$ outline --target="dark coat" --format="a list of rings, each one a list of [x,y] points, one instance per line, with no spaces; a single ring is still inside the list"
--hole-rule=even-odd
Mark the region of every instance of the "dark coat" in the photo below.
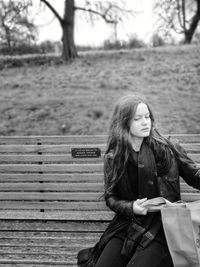
[[[165,155],[158,155],[154,156],[157,149],[156,147],[150,147],[144,141],[138,156],[138,198],[145,198],[143,197],[152,198],[158,196],[164,197],[165,198],[172,202],[180,200],[180,190],[179,175],[190,185],[200,190],[200,170],[197,166],[187,155],[183,148],[176,143],[176,148],[181,152],[182,156],[180,160],[177,160],[171,150],[168,151],[171,162],[170,163],[170,168],[164,174],[162,171],[163,165],[166,170],[165,166]],[[124,175],[112,190],[104,196],[105,198],[107,206],[116,213],[116,214],[97,244],[93,248],[85,249],[79,252],[78,257],[78,267],[94,267],[103,249],[109,240],[115,235],[124,229],[128,227],[130,234],[134,234],[132,230],[137,225],[137,216],[134,215],[133,210],[133,194],[128,176],[126,170]],[[113,159],[113,153],[109,153],[105,155],[104,167],[105,183],[106,186],[109,174],[112,167]],[[144,237],[141,242],[141,246],[149,243],[156,235],[158,227],[147,233],[146,238]],[[143,234],[143,228],[138,227],[137,235]],[[132,250],[130,242],[126,242],[126,249]],[[163,161],[162,167],[158,165]],[[152,216],[147,214],[148,217]]]

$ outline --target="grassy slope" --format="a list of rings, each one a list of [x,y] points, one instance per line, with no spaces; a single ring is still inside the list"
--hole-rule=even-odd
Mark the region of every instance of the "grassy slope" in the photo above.
[[[114,103],[121,95],[138,92],[145,95],[153,108],[159,127],[163,133],[200,133],[200,127],[200,47],[193,46],[152,49],[142,49],[123,52],[112,52],[85,54],[71,64],[56,66],[25,67],[10,69],[5,69],[0,72],[0,135],[55,135],[63,134],[62,125],[66,126],[64,134],[98,134],[107,133],[108,123]]]

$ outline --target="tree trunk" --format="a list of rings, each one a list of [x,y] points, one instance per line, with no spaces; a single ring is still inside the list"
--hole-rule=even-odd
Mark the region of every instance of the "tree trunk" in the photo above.
[[[5,29],[6,33],[6,36],[7,48],[10,55],[12,52],[11,39],[10,32],[8,28]]]
[[[186,44],[190,44],[192,40],[194,34],[197,28],[200,18],[200,0],[196,0],[197,4],[197,9],[196,13],[192,19],[191,25],[190,25],[189,29],[185,31],[185,38],[184,43]]]
[[[74,58],[78,56],[74,40],[74,17],[75,13],[74,0],[65,0],[65,6],[64,17],[61,23],[63,34],[62,38],[63,48],[62,56],[64,60],[68,60]]]

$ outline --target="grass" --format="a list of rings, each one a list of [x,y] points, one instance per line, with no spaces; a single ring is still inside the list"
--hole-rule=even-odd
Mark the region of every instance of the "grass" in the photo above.
[[[84,53],[72,63],[60,65],[47,65],[31,67],[22,67],[0,70],[0,135],[35,135],[102,134],[107,133],[110,118],[115,101],[123,95],[137,92],[146,96],[154,111],[158,127],[162,133],[200,133],[200,57],[199,59],[200,47],[196,46],[182,46],[178,47],[168,47],[122,51]]]

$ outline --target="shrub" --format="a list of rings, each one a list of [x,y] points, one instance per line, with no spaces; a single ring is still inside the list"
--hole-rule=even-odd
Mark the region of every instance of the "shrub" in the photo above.
[[[61,42],[54,42],[49,40],[45,40],[47,41],[44,41],[38,45],[39,48],[42,53],[49,53],[60,52],[62,51],[62,47]]]
[[[153,48],[154,47],[164,46],[165,45],[165,41],[164,40],[159,34],[155,33],[155,35],[154,33],[151,39],[152,43]]]
[[[117,49],[121,49],[122,47],[120,41],[118,40],[114,42],[108,39],[104,41],[103,46],[104,49],[107,50]]]
[[[30,66],[42,65],[49,64],[62,64],[63,62],[61,57],[55,55],[47,54],[34,54],[36,55],[17,56],[4,56],[0,57],[0,69],[7,68],[20,67],[29,65]]]
[[[61,44],[60,42],[55,42],[47,40],[39,44],[34,44],[20,43],[14,46],[9,49],[5,43],[1,43],[0,46],[0,54],[5,55],[24,55],[37,54],[41,53],[44,54],[49,53],[53,53],[55,52],[60,53],[62,49]]]
[[[118,49],[126,49],[139,48],[146,47],[146,44],[136,36],[133,36],[135,37],[131,37],[128,41],[120,41],[118,40],[115,42],[110,41],[109,39],[104,41],[103,47],[105,50]]]
[[[136,36],[134,36],[130,38],[127,44],[128,46],[128,48],[139,48],[146,47],[146,45],[144,41],[140,39]]]
[[[18,54],[19,55],[28,54],[32,54],[39,53],[40,51],[39,47],[36,45],[32,45],[24,43],[20,43],[22,44],[19,44],[10,48],[10,50],[5,44],[1,44],[0,53],[0,54],[5,55],[14,55]]]
[[[194,35],[192,41],[194,44],[200,44],[200,33],[198,30]]]

